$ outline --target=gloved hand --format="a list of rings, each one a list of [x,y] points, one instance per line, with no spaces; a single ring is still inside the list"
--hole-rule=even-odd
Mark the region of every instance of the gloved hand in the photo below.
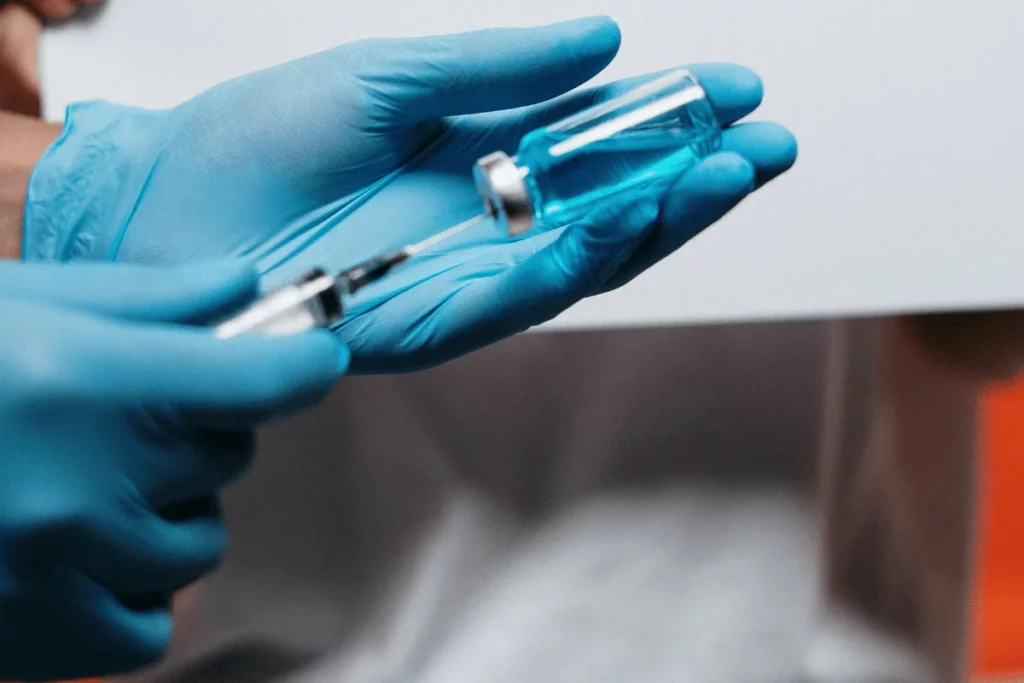
[[[257,261],[269,284],[279,284],[315,265],[339,269],[386,249],[413,242],[481,211],[470,170],[477,158],[496,150],[514,151],[524,133],[613,94],[622,84],[545,102],[591,79],[614,58],[621,38],[615,23],[599,17],[534,29],[493,30],[439,38],[358,42],[222,84],[171,111],[143,111],[97,103],[71,107],[64,135],[38,165],[30,186],[24,241],[27,260],[180,261],[209,256],[243,256]],[[571,228],[511,242],[490,225],[478,228],[363,292],[337,330],[353,351],[354,371],[403,371],[438,363],[546,321],[584,297],[624,283],[715,222],[757,186],[789,168],[796,154],[794,137],[776,124],[733,125],[725,134],[723,151],[689,171],[660,195],[634,206],[610,206]],[[759,77],[742,67],[726,65],[695,66],[723,123],[732,124],[758,107],[762,93]]]
[[[347,362],[347,351],[328,331],[283,339],[258,337],[218,340],[207,330],[183,324],[225,313],[248,300],[256,289],[256,275],[248,267],[197,265],[173,269],[99,265],[63,266],[0,263],[0,387],[0,652],[0,680],[57,680],[122,672],[150,663],[163,652],[171,636],[170,594],[215,568],[225,549],[226,532],[217,510],[217,491],[246,468],[253,450],[252,424],[307,405],[325,393]]]

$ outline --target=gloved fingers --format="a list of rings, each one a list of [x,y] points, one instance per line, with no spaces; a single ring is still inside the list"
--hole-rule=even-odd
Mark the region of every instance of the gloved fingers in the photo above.
[[[147,510],[141,510],[130,518],[130,528],[111,524],[95,524],[82,561],[83,570],[94,580],[122,600],[123,604],[137,608],[158,606],[175,591],[210,573],[218,566],[226,551],[228,535],[215,497],[209,496],[190,503],[190,515],[183,519],[167,520]]]
[[[174,267],[113,264],[25,264],[3,260],[0,264],[0,289],[6,297],[39,301],[102,315],[138,321],[203,322],[214,320],[236,309],[253,298],[258,290],[258,277],[250,265],[237,261],[202,263]]]
[[[174,629],[174,622],[169,608],[145,609],[132,609],[103,587],[83,577],[84,610],[69,609],[66,618],[80,617],[82,621],[76,624],[78,637],[83,633],[89,633],[88,650],[96,663],[102,663],[103,670],[87,672],[81,670],[60,676],[60,680],[85,676],[111,676],[131,672],[153,664],[164,655],[170,645]]]
[[[28,624],[20,625],[18,638],[37,645],[37,651],[49,651],[54,655],[41,662],[38,657],[13,656],[16,671],[4,670],[16,680],[38,680],[61,681],[124,674],[153,664],[167,651],[173,630],[170,608],[138,610],[129,609],[112,593],[81,573],[75,573],[61,585],[59,596],[48,595],[48,604],[34,611]],[[24,667],[17,669],[18,661],[23,661]]]
[[[755,171],[757,188],[761,186],[789,170],[795,163],[798,153],[798,145],[795,136],[787,129],[779,124],[768,122],[752,122],[735,126],[723,132],[721,149],[739,154],[753,164]]]
[[[493,313],[500,318],[494,326],[501,338],[550,320],[597,289],[621,267],[657,222],[659,211],[657,199],[644,199],[613,203],[597,211],[590,217],[565,228],[555,241],[518,264],[495,277]]]
[[[709,157],[683,176],[673,185],[664,201],[660,220],[649,236],[630,258],[598,291],[609,291],[625,284],[670,254],[725,215],[755,188],[755,169],[749,161],[731,151]]]
[[[764,88],[762,80],[754,71],[739,65],[727,63],[705,63],[689,66],[704,88],[722,126],[729,126],[756,110],[762,102],[764,94]]]
[[[795,137],[784,127],[770,123],[749,123],[736,126],[724,132],[722,146],[724,151],[703,161],[677,181],[668,191],[662,203],[662,214],[658,224],[651,234],[601,291],[606,291],[622,286],[678,249],[702,231],[721,219],[752,191],[789,169],[795,161],[797,152]]]
[[[230,339],[217,339],[209,330],[166,326],[136,326],[112,323],[104,326],[104,334],[90,335],[96,341],[78,349],[78,375],[87,380],[81,392],[97,391],[100,399],[122,403],[135,400],[155,411],[166,405],[198,426],[234,428],[248,426],[310,406],[325,396],[349,364],[349,351],[341,341],[327,331],[315,331],[288,337],[253,335]],[[95,387],[88,380],[96,377],[104,380]],[[116,387],[116,394],[110,394],[110,387]]]
[[[28,648],[5,647],[2,661],[4,674],[12,680],[31,681],[68,680],[120,674],[152,664],[165,652],[170,643],[173,625],[169,605],[161,609],[132,610],[106,588],[95,581],[72,562],[60,562],[54,573],[43,569],[17,590],[6,590],[3,597],[4,619],[0,624],[0,637],[8,644],[12,638]],[[65,546],[59,556],[64,558],[69,554]]]
[[[218,395],[217,386],[209,386],[209,395],[197,401],[190,397],[188,386],[180,385],[183,399],[179,402],[183,416],[193,424],[226,431],[250,428],[272,419],[289,415],[314,406],[329,394],[339,377],[347,372],[351,356],[348,347],[329,331],[317,331],[286,339],[272,339],[224,340],[238,345],[237,358],[247,358],[248,362],[237,364],[224,378],[223,391]]]
[[[760,106],[764,93],[762,81],[756,73],[740,65],[724,63],[691,64],[688,68],[696,75],[704,88],[722,126],[728,126],[750,114]],[[640,85],[666,73],[666,70],[630,78],[606,85],[568,94],[551,102],[529,108],[520,120],[521,134],[552,124],[585,109],[617,97]]]
[[[167,519],[175,520],[194,515],[196,504],[241,477],[250,468],[255,452],[255,435],[251,430],[231,431],[192,426],[189,416],[173,418],[182,421],[180,429],[194,432],[193,438],[184,437],[175,441],[176,446],[168,451],[159,450],[155,454],[157,461],[151,463],[142,473],[143,480],[136,482],[143,497]]]
[[[431,38],[365,41],[339,48],[348,69],[354,72],[370,101],[366,107],[372,119],[385,127],[408,126],[449,116],[503,110],[541,102],[562,94],[584,83],[604,69],[616,55],[621,39],[618,27],[609,17],[594,17],[534,28],[493,29]],[[330,51],[320,58],[332,58]]]
[[[605,205],[586,220],[507,245],[504,255],[485,267],[493,273],[488,277],[481,277],[453,293],[437,306],[417,309],[405,337],[410,345],[428,347],[437,333],[437,319],[446,320],[443,347],[412,364],[400,353],[375,366],[363,365],[362,370],[378,372],[408,371],[440,363],[496,342],[551,319],[591,293],[621,266],[655,223],[659,211],[656,199],[633,201]]]

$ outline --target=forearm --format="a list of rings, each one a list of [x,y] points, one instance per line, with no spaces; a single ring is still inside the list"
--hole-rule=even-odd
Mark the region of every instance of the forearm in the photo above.
[[[61,133],[61,126],[18,115],[0,112],[0,259],[18,259],[21,253],[23,222],[25,204],[30,175],[45,151]]]

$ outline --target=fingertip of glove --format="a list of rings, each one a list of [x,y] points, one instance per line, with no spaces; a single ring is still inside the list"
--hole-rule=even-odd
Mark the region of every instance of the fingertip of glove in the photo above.
[[[756,169],[750,161],[738,153],[732,152],[724,152],[709,159],[709,164],[719,179],[722,185],[727,187],[734,192],[750,192],[754,190],[756,181]]]
[[[591,51],[595,53],[617,52],[622,40],[622,34],[618,23],[610,17],[605,15],[596,15],[553,24],[547,27],[558,34],[559,38],[578,41]],[[579,45],[574,45],[572,49],[578,49]]]
[[[690,64],[690,69],[710,91],[724,101],[716,104],[728,106],[736,104],[731,100],[740,97],[744,105],[750,107],[757,107],[763,99],[765,87],[762,78],[753,70],[745,66],[733,63],[718,62]]]
[[[739,152],[754,163],[757,168],[770,172],[778,173],[786,170],[794,164],[798,153],[797,139],[785,126],[772,122],[750,122],[730,128],[723,133],[723,147],[730,151]]]
[[[324,354],[329,355],[331,367],[335,377],[345,375],[351,366],[352,355],[349,346],[334,332],[330,330],[317,330],[313,334],[319,344],[324,345],[319,347]]]
[[[327,373],[322,375],[326,380],[328,374],[331,380],[348,372],[351,364],[351,352],[349,346],[332,330],[320,329],[299,336],[290,338],[292,343],[299,346],[292,347],[297,351],[304,349],[304,356],[308,359],[316,358],[317,373]]]
[[[782,125],[774,123],[765,123],[764,127],[766,137],[770,138],[776,150],[777,158],[775,166],[778,173],[784,172],[794,165],[799,155],[799,144],[794,134]]]
[[[696,187],[706,194],[718,196],[730,196],[749,193],[755,188],[756,178],[756,169],[750,161],[738,153],[729,151],[719,153],[707,158],[690,172],[683,175],[675,186],[681,187],[691,194]]]
[[[347,374],[351,365],[352,355],[348,345],[343,342],[332,334],[334,341],[337,355],[336,366],[336,371],[339,376]]]

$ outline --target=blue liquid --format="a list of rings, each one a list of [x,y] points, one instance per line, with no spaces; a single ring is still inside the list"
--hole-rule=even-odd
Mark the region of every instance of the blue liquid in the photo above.
[[[659,179],[674,178],[717,150],[720,145],[719,127],[709,107],[703,102],[701,107],[691,107],[627,130],[559,156],[550,153],[555,146],[579,134],[580,130],[539,129],[526,136],[521,143],[517,157],[518,165],[526,171],[524,179],[532,199],[535,222],[542,229],[550,229],[579,220],[593,210],[596,203],[631,192],[639,196]]]

